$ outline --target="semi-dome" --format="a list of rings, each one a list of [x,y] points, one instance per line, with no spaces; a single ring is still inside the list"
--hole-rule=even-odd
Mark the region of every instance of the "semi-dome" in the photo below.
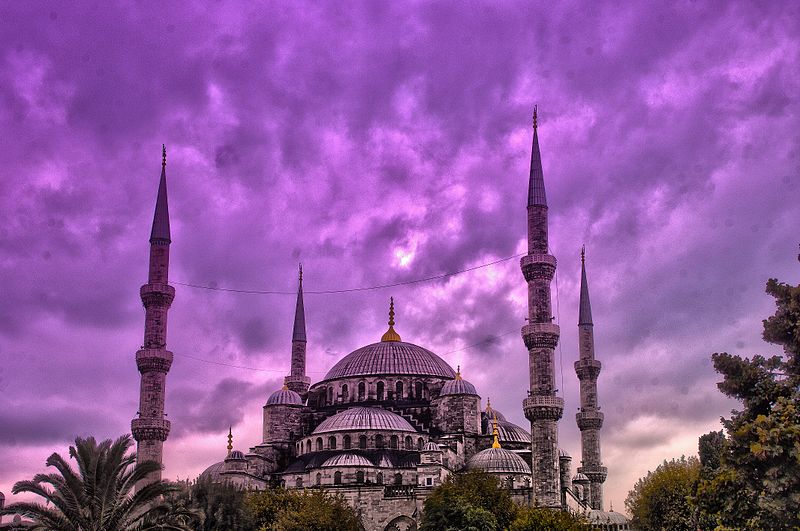
[[[220,474],[226,469],[224,468],[225,464],[224,461],[220,461],[209,466],[201,473],[199,477],[210,480],[212,482],[217,483],[222,481],[224,477]]]
[[[406,419],[394,413],[380,408],[368,407],[353,407],[327,418],[312,433],[317,434],[354,430],[373,430],[396,431],[412,432],[416,431]]]
[[[474,455],[467,463],[467,468],[471,470],[481,470],[485,472],[493,473],[531,474],[530,468],[523,458],[511,451],[501,448],[492,447],[481,451]]]
[[[439,396],[460,395],[478,395],[475,386],[462,378],[460,372],[460,366],[454,380],[450,380],[444,383]]]
[[[268,399],[266,405],[283,405],[302,406],[303,404],[302,399],[299,394],[285,387],[272,393]]]
[[[500,442],[524,443],[531,444],[531,435],[524,428],[505,420],[500,420],[498,415],[498,424],[497,422]]]
[[[369,467],[375,466],[367,458],[361,455],[353,453],[344,453],[335,455],[327,459],[321,466],[324,467],[349,467],[356,466],[360,467],[364,466]]]
[[[323,379],[328,380],[342,378],[375,375],[408,375],[431,376],[451,379],[455,378],[455,372],[441,357],[426,349],[415,344],[399,341],[382,341],[359,348],[347,355],[334,365]]]

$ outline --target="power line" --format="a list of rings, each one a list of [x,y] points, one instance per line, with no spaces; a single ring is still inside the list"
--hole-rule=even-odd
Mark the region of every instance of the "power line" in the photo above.
[[[337,294],[375,290],[384,289],[433,281],[447,278],[500,263],[523,256],[524,252],[468,268],[446,273],[423,278],[371,286],[326,290],[308,290],[304,289],[304,294],[320,295]],[[296,291],[263,290],[228,288],[206,285],[173,281],[174,284],[198,289],[245,294],[272,295],[296,295]]]

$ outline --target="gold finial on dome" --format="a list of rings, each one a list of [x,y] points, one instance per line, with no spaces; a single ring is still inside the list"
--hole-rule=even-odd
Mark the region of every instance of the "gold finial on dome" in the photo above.
[[[496,413],[493,418],[493,439],[492,448],[501,448],[501,446],[499,440],[499,432],[497,424],[497,420]]]
[[[229,455],[233,449],[233,445],[232,443],[233,439],[232,432],[232,426],[229,427],[228,441],[227,450]]]
[[[287,384],[285,382],[280,390],[285,391],[289,389]]]
[[[457,368],[455,379],[456,380],[462,380],[462,377],[460,371],[460,365],[458,365]]]
[[[385,332],[381,338],[381,342],[398,342],[402,341],[400,336],[394,329],[393,327],[395,323],[394,318],[395,313],[394,310],[394,306],[393,297],[390,297],[389,322],[388,320],[389,329]]]

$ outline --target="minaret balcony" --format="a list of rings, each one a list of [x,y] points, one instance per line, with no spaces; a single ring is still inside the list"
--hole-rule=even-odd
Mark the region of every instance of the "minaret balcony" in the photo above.
[[[284,382],[288,389],[296,392],[302,396],[306,394],[310,386],[311,381],[310,377],[306,376],[295,376],[289,375],[284,378]]]
[[[134,439],[138,441],[147,440],[158,440],[162,442],[166,440],[170,431],[171,425],[169,421],[165,419],[145,418],[138,418],[131,421],[131,431]]]
[[[574,367],[579,380],[583,380],[587,379],[592,380],[596,380],[601,370],[602,365],[600,361],[593,359],[579,359],[574,363]]]
[[[595,410],[589,410],[587,411],[581,411],[576,414],[576,421],[578,426],[581,431],[589,429],[593,429],[598,430],[603,426],[604,416],[602,412]]]
[[[558,420],[562,417],[564,406],[564,400],[558,396],[538,395],[527,397],[523,402],[523,408],[526,418],[531,421],[540,420]]]
[[[556,269],[557,262],[554,256],[547,254],[529,254],[522,257],[520,261],[520,266],[522,270],[525,280],[529,282],[536,279],[552,280]]]
[[[159,349],[142,349],[136,352],[136,361],[138,369],[140,373],[155,372],[161,372],[165,374],[169,371],[173,360],[173,352]]]
[[[148,283],[140,287],[140,296],[145,308],[152,307],[160,307],[169,308],[175,296],[175,288],[167,284],[161,283]]]
[[[557,346],[560,335],[560,329],[558,325],[551,323],[532,323],[522,327],[522,336],[526,346],[529,350],[532,349],[546,348],[553,349]]]
[[[590,465],[586,466],[578,467],[577,472],[583,474],[587,476],[591,483],[604,483],[607,477],[607,467],[595,465]]]

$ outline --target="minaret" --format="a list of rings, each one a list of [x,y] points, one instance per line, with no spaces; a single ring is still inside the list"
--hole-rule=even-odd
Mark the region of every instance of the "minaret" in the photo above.
[[[604,417],[598,406],[597,379],[601,369],[601,362],[595,359],[594,352],[593,325],[585,265],[585,248],[581,249],[581,282],[578,326],[579,330],[579,360],[574,364],[577,375],[580,381],[580,411],[576,415],[577,424],[581,432],[582,466],[577,469],[578,473],[582,473],[590,479],[589,498],[592,509],[603,510],[602,487],[607,475],[607,468],[602,466],[599,431],[602,426]]]
[[[522,328],[522,335],[529,354],[530,387],[529,396],[523,402],[524,413],[531,423],[532,453],[532,479],[534,502],[541,506],[550,507],[560,507],[560,488],[558,430],[558,422],[563,412],[563,399],[556,396],[554,360],[554,349],[558,343],[560,334],[559,327],[552,322],[551,295],[550,285],[556,269],[556,259],[548,251],[548,213],[537,130],[537,110],[534,106],[532,151],[527,209],[528,221],[528,254],[521,259],[521,268],[528,285],[528,324]]]
[[[145,310],[145,323],[144,344],[136,354],[136,361],[141,378],[138,418],[134,418],[131,423],[131,432],[137,443],[137,462],[154,461],[161,464],[163,444],[170,432],[170,422],[164,418],[165,390],[165,380],[173,359],[173,354],[166,349],[167,314],[175,294],[174,288],[168,284],[169,248],[171,244],[166,182],[166,150],[162,145],[162,169],[150,239],[150,254],[148,283],[141,287],[140,294]],[[137,486],[137,490],[146,483],[161,480],[161,471],[157,471]]]
[[[310,378],[306,376],[306,348],[307,342],[304,309],[303,292],[302,285],[303,277],[302,264],[299,267],[299,280],[292,340],[291,365],[291,369],[290,376],[285,377],[285,384],[287,388],[298,393],[305,400],[310,384]]]

